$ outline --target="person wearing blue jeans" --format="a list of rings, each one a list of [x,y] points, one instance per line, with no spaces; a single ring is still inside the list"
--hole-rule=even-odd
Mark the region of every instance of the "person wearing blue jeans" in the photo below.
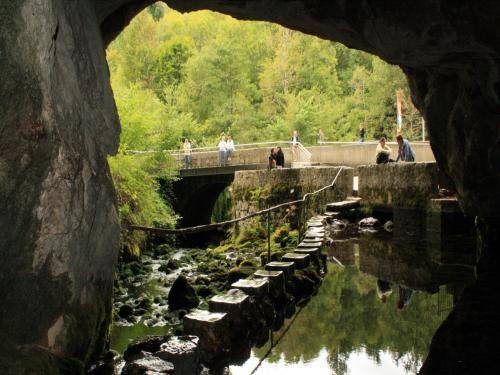
[[[221,139],[218,144],[218,150],[219,158],[218,156],[219,166],[225,166],[226,164],[226,157],[227,145],[225,136],[222,136]]]

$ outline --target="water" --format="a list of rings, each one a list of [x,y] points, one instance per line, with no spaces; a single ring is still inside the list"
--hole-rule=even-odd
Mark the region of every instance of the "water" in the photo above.
[[[342,234],[337,234],[333,245],[328,251],[328,271],[317,294],[276,332],[272,332],[272,338],[262,348],[253,348],[249,358],[240,366],[229,366],[233,375],[253,374],[272,374],[282,371],[288,374],[416,374],[426,357],[432,337],[451,310],[467,284],[474,280],[475,272],[473,265],[476,260],[473,238],[461,236],[410,237],[406,235],[356,234],[353,238],[352,234],[342,240]],[[166,334],[169,330],[168,326],[145,327],[143,321],[131,326],[113,326],[110,347],[122,352],[133,338],[150,334]],[[166,293],[164,288],[149,280],[142,286],[135,286],[136,290],[147,291],[152,297],[157,293]]]
[[[464,286],[474,278],[474,269],[470,265],[474,260],[472,239],[459,237],[445,239],[441,242],[449,251],[443,252],[436,246],[430,247],[427,239],[401,243],[388,238],[363,237],[337,243],[335,249],[330,249],[329,260],[334,256],[343,263],[343,267],[332,261],[328,264],[328,272],[318,293],[295,317],[287,321],[281,330],[273,333],[274,339],[261,348],[252,350],[251,357],[241,366],[231,366],[232,375],[287,373],[292,374],[385,374],[416,374],[427,354],[432,337],[437,329],[452,309]],[[383,278],[390,283],[391,291],[383,304],[377,281]],[[400,299],[408,302],[403,308],[397,308]],[[453,259],[453,263],[444,261],[447,257]]]

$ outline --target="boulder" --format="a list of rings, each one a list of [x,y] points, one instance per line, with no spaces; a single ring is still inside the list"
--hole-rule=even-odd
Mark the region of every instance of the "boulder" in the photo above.
[[[153,353],[159,350],[162,343],[168,340],[168,336],[150,335],[148,336],[140,337],[135,340],[129,345],[125,351],[123,356],[126,361],[130,361],[144,356],[145,355],[140,353]]]
[[[170,362],[164,360],[155,356],[148,355],[150,356],[143,357],[127,363],[122,371],[121,375],[144,375],[175,374],[174,369],[174,365]]]
[[[194,289],[188,282],[186,278],[180,274],[174,282],[170,291],[168,295],[168,302],[170,310],[190,309],[196,307],[199,303],[199,299]]]
[[[176,375],[187,375],[196,374],[199,366],[199,347],[198,349],[199,340],[198,336],[188,335],[176,336],[172,337],[166,342],[162,344],[159,351],[155,353],[155,356],[174,364]]]

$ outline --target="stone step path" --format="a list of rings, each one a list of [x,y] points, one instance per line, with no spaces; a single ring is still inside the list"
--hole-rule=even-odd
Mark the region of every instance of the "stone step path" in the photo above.
[[[307,228],[304,239],[293,251],[282,256],[281,261],[275,261],[267,263],[264,268],[256,271],[251,279],[241,279],[233,283],[230,290],[224,294],[212,297],[208,303],[210,311],[195,310],[184,316],[184,333],[195,335],[200,338],[200,347],[208,353],[209,358],[215,357],[216,353],[222,353],[231,345],[226,340],[232,340],[245,325],[244,319],[248,319],[247,313],[251,310],[251,296],[256,301],[268,299],[274,300],[286,299],[286,281],[290,279],[296,270],[306,269],[313,262],[317,266],[321,258],[321,254],[326,235],[325,226],[327,222],[331,222],[332,212],[328,212],[324,215],[317,215],[307,220]],[[355,207],[360,203],[356,201],[348,201],[348,207]],[[226,330],[230,330],[232,335],[228,335]],[[332,209],[336,208],[334,203]]]

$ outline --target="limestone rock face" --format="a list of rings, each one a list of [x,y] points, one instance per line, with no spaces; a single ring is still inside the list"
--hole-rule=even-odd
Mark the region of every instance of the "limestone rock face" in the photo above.
[[[30,344],[85,361],[94,353],[103,350],[110,317],[113,277],[118,246],[119,230],[114,202],[115,196],[106,158],[118,149],[119,123],[110,84],[103,42],[93,9],[87,1],[23,1],[0,1],[0,116],[1,120],[0,155],[0,302],[0,342],[5,343],[8,339],[11,345]]]
[[[104,48],[136,14],[154,0],[25,0],[9,1],[0,1],[0,245],[1,252],[0,273],[0,342],[11,347],[23,344],[66,356],[85,361],[95,352],[102,350],[111,308],[112,279],[118,245],[119,230],[114,204],[114,193],[105,156],[116,153],[119,133],[118,119],[110,87]],[[500,2],[495,0],[473,1],[424,0],[420,1],[307,0],[170,0],[167,4],[181,11],[211,9],[241,18],[271,21],[376,54],[391,63],[400,65],[408,76],[415,103],[424,115],[439,168],[453,180],[462,206],[467,213],[481,216],[485,227],[498,228],[500,179],[500,36],[498,29]],[[482,247],[491,253],[494,247]]]

